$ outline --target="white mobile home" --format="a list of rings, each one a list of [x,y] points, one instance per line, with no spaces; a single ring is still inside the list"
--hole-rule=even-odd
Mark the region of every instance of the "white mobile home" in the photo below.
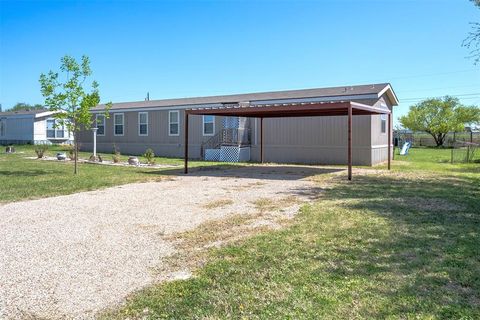
[[[52,116],[55,112],[43,110],[29,110],[31,111],[0,112],[0,144],[4,145],[13,144],[25,144],[29,143],[34,144],[46,143],[50,144],[55,143],[70,143],[73,139],[73,137],[66,128],[56,126],[56,121]]]

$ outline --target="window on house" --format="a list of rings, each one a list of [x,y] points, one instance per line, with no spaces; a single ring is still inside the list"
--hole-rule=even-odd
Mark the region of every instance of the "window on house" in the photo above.
[[[179,135],[179,111],[169,111],[169,135],[171,136],[175,136]]]
[[[64,126],[62,125],[58,124],[55,129],[55,137],[58,138],[64,138],[65,134],[64,130]]]
[[[2,119],[1,121],[0,119],[0,136],[5,136],[6,134],[6,120]]]
[[[142,136],[147,136],[148,134],[148,113],[146,112],[139,112],[138,115],[139,131],[139,135]]]
[[[124,114],[114,114],[114,135],[117,136],[123,136],[124,134]]]
[[[203,117],[203,135],[213,135],[214,133],[214,116],[206,115],[204,116]]]
[[[55,120],[53,119],[49,119],[46,121],[47,129],[47,138],[55,138]]]
[[[61,124],[59,120],[53,119],[47,119],[46,122],[46,130],[47,138],[53,139],[60,138],[60,139],[65,137],[65,126]]]
[[[105,134],[105,115],[98,114],[97,113],[96,118],[97,136],[104,136]]]
[[[381,133],[386,133],[387,120],[387,116],[386,114],[382,114],[380,115],[381,125]]]

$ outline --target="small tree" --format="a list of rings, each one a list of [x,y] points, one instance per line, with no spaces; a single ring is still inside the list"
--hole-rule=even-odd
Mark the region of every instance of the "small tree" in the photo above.
[[[66,55],[61,60],[60,70],[64,75],[63,83],[59,77],[59,73],[51,71],[47,74],[40,74],[41,93],[45,98],[45,105],[52,111],[56,112],[53,116],[57,121],[57,125],[66,127],[73,135],[74,139],[74,147],[75,157],[74,173],[77,174],[78,144],[78,133],[82,130],[86,130],[90,129],[94,120],[90,109],[99,104],[100,99],[97,81],[92,81],[89,85],[85,83],[86,79],[92,74],[89,58],[84,55],[81,59],[81,63],[78,63],[73,57]],[[105,111],[105,116],[108,117],[108,110],[111,104],[109,102]],[[86,93],[89,88],[91,93]]]
[[[445,140],[447,133],[453,131],[463,131],[466,124],[474,124],[480,122],[480,109],[476,106],[463,106],[457,98],[446,96],[441,99],[435,98],[425,100],[411,107],[408,114],[400,118],[400,123],[404,127],[414,131],[424,131],[430,134],[434,139],[437,146],[442,146]]]

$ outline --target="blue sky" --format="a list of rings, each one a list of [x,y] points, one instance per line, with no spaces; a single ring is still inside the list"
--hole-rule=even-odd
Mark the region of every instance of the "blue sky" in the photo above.
[[[221,1],[172,1],[168,2],[154,1],[1,1],[0,6],[0,100],[5,110],[17,102],[42,103],[38,80],[40,73],[58,69],[60,57],[67,54],[79,57],[84,53],[90,57],[95,78],[100,84],[102,102],[141,101],[149,91],[151,99],[210,95],[384,82],[391,82],[402,103],[395,110],[395,118],[408,111],[408,107],[420,98],[449,94],[460,96],[465,104],[480,104],[480,66],[474,66],[472,60],[466,59],[468,51],[460,45],[470,29],[469,22],[480,21],[480,10],[467,0],[433,1]]]

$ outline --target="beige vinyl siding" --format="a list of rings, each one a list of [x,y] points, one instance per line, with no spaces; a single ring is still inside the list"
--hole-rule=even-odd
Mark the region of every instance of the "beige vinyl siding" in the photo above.
[[[97,151],[112,153],[114,144],[119,149],[121,153],[128,154],[143,154],[147,148],[152,148],[156,154],[164,156],[177,157],[183,156],[184,150],[184,110],[179,110],[179,136],[173,136],[169,135],[169,109],[164,110],[148,111],[148,136],[138,136],[138,111],[124,112],[124,136],[113,136],[113,114],[116,112],[111,112],[109,117],[106,121],[105,136],[97,136]],[[202,116],[191,116],[189,120],[190,124],[189,129],[189,152],[193,158],[200,158],[200,147],[202,142],[208,140],[210,136],[203,136],[202,131]],[[93,136],[92,131],[84,131],[80,134],[81,148],[84,150],[92,150]],[[215,116],[215,127],[216,133],[222,127],[221,118]]]
[[[372,115],[371,130],[372,141],[371,146],[371,151],[372,165],[384,162],[388,160],[388,117],[387,115],[386,132],[384,133],[381,132],[381,115]],[[374,105],[377,107],[386,106],[390,110],[392,110],[392,107],[388,99],[383,95]],[[393,146],[391,152],[393,155]]]
[[[264,119],[264,151],[265,161],[270,162],[299,163],[324,164],[342,164],[347,162],[347,116],[335,116],[333,117],[324,117]],[[353,158],[355,164],[369,165],[371,161],[370,154],[370,116],[354,116],[353,121]],[[256,145],[252,149],[252,160],[258,161],[260,157],[259,151],[260,139],[260,123],[257,119]]]

